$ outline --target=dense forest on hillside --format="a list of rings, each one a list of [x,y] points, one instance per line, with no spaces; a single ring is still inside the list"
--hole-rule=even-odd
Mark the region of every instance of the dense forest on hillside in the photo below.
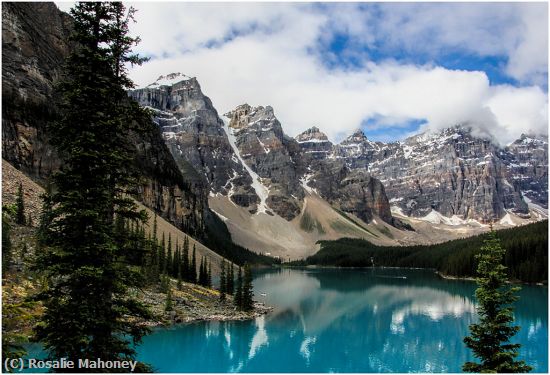
[[[446,275],[462,277],[474,276],[477,265],[475,257],[481,246],[486,234],[476,236],[428,246],[390,247],[377,246],[363,239],[354,239],[346,238],[335,241],[320,241],[321,247],[320,251],[297,264],[350,267],[370,267],[374,262],[374,266],[433,268]],[[506,248],[505,264],[508,268],[508,274],[511,279],[526,282],[547,282],[548,276],[548,220],[520,227],[502,230],[497,232],[504,248]]]

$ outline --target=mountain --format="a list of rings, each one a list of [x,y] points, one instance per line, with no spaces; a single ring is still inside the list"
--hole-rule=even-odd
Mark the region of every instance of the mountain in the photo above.
[[[129,96],[143,106],[151,109],[154,121],[162,131],[163,137],[181,172],[185,175],[191,175],[196,180],[204,184],[211,194],[219,194],[228,195],[233,202],[244,207],[248,207],[255,212],[259,199],[252,186],[252,179],[246,172],[244,166],[235,154],[224,129],[224,124],[218,115],[209,98],[204,95],[197,80],[180,74],[175,73],[160,77],[153,83],[145,87],[129,91]]]
[[[438,225],[449,227],[445,235],[473,234],[487,222],[497,220],[499,225],[513,225],[544,217],[547,204],[547,143],[544,139],[524,137],[505,148],[495,145],[491,140],[474,136],[467,126],[455,126],[438,132],[421,134],[398,142],[387,143],[370,141],[360,129],[336,145],[318,128],[314,126],[293,138],[286,135],[271,106],[240,105],[220,118],[211,101],[202,91],[197,80],[180,73],[172,73],[143,88],[130,91],[129,95],[142,105],[151,109],[154,121],[161,129],[163,137],[183,173],[192,166],[210,190],[209,205],[228,226],[237,243],[247,247],[290,257],[306,252],[304,244],[312,248],[317,240],[348,236],[363,237],[380,220],[391,235],[372,239],[380,244],[419,243],[435,240],[431,229]],[[342,217],[346,225],[325,219],[333,215]],[[417,229],[414,235],[402,233]]]
[[[56,108],[55,84],[60,78],[64,60],[72,48],[69,42],[72,20],[70,16],[58,10],[54,3],[4,3],[2,10],[2,157],[15,167],[43,185],[62,163],[49,142],[47,124],[59,117]],[[157,127],[149,126],[150,118],[143,118],[144,126],[149,129],[142,134],[132,133],[132,142],[135,148],[135,164],[142,172],[140,184],[136,190],[137,198],[175,225],[192,233],[200,233],[204,231],[205,217],[209,215],[207,198],[209,192],[197,181],[180,172]]]
[[[249,173],[256,174],[262,186],[254,189],[264,192],[259,194],[261,199],[258,211],[269,213],[269,209],[287,220],[291,220],[301,212],[301,202],[304,196],[304,192],[300,185],[299,176],[303,167],[300,162],[299,147],[295,140],[285,135],[281,125],[275,115],[272,107],[251,107],[247,103],[224,115],[230,119],[227,130],[229,138],[233,140],[236,150],[244,164],[250,169]]]
[[[546,217],[548,204],[548,171],[547,136],[526,135],[505,147],[500,147],[490,140],[477,136],[466,126],[456,126],[436,132],[417,135],[398,142],[385,143],[369,140],[360,129],[336,145],[320,129],[313,127],[293,138],[285,134],[273,107],[243,104],[221,116],[196,79],[181,73],[162,75],[150,85],[129,91],[129,97],[150,110],[150,115],[140,121],[155,124],[144,134],[131,134],[135,150],[135,165],[144,172],[135,196],[177,227],[191,233],[223,234],[224,239],[217,239],[217,252],[229,242],[229,232],[237,244],[262,253],[293,258],[309,255],[317,250],[316,241],[348,237],[367,238],[380,246],[435,242],[473,234],[487,229],[484,223],[495,220],[497,226],[519,225]],[[61,165],[48,140],[47,123],[56,119],[54,84],[59,80],[64,59],[72,47],[68,41],[72,23],[71,18],[49,3],[6,3],[3,9],[3,139],[3,158],[42,184]]]
[[[508,159],[502,157],[503,150],[493,144],[490,140],[474,137],[469,129],[462,127],[452,127],[436,133],[419,135],[408,138],[403,141],[385,144],[370,142],[367,138],[355,137],[344,141],[345,148],[337,147],[336,157],[342,157],[351,168],[366,168],[370,174],[380,179],[387,188],[387,193],[396,210],[408,216],[423,217],[435,211],[447,217],[457,217],[464,220],[486,221],[501,218],[510,212],[525,218],[529,214],[528,207],[522,197],[520,187],[510,177]],[[540,163],[547,165],[547,159],[541,158]]]

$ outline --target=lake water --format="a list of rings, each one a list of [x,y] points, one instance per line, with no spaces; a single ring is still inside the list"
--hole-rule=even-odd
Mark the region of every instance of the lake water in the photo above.
[[[474,359],[461,340],[469,334],[468,326],[477,320],[473,296],[476,286],[474,282],[440,279],[432,271],[396,269],[283,269],[263,271],[257,274],[254,281],[255,298],[275,308],[272,312],[253,321],[237,322],[200,322],[156,330],[145,338],[138,348],[138,359],[150,364],[159,372],[364,372],[460,372],[463,362]],[[548,368],[548,291],[546,287],[523,286],[515,306],[515,320],[522,328],[512,341],[521,343],[520,358],[526,360],[538,372],[546,373]],[[30,348],[30,357],[41,358],[45,355],[37,344]]]
[[[284,269],[264,271],[256,275],[254,283],[255,298],[275,308],[273,312],[254,321],[240,322],[202,322],[157,330],[145,338],[138,350],[140,360],[152,364],[157,371],[167,372],[460,372],[463,363],[473,358],[461,340],[469,333],[468,325],[476,321],[474,294],[475,282],[443,280],[430,271],[395,269],[320,269],[308,270]],[[523,327],[512,341],[522,343],[520,358],[526,360],[538,372],[548,372],[548,293],[546,287],[523,286],[515,311],[516,324]]]

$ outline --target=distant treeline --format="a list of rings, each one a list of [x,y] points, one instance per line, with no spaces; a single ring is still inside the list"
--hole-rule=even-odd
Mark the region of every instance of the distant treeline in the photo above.
[[[335,241],[320,241],[321,248],[319,252],[296,264],[349,267],[371,267],[374,261],[374,266],[428,268],[433,268],[446,275],[462,277],[474,277],[477,266],[475,256],[481,247],[486,234],[476,236],[428,246],[420,245],[416,246],[400,247],[395,246],[389,247],[375,245],[365,240],[345,238]],[[507,250],[504,262],[508,269],[509,277],[513,280],[532,283],[537,282],[546,282],[548,278],[548,220],[524,226],[503,230],[497,232],[503,246]]]

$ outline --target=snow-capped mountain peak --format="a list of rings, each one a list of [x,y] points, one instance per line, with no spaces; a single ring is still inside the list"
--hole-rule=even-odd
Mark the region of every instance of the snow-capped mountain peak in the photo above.
[[[190,77],[180,72],[175,72],[177,73],[171,73],[166,75],[162,75],[158,77],[156,81],[146,86],[148,88],[157,88],[163,86],[171,86],[177,83],[188,80],[192,79],[192,77]]]

